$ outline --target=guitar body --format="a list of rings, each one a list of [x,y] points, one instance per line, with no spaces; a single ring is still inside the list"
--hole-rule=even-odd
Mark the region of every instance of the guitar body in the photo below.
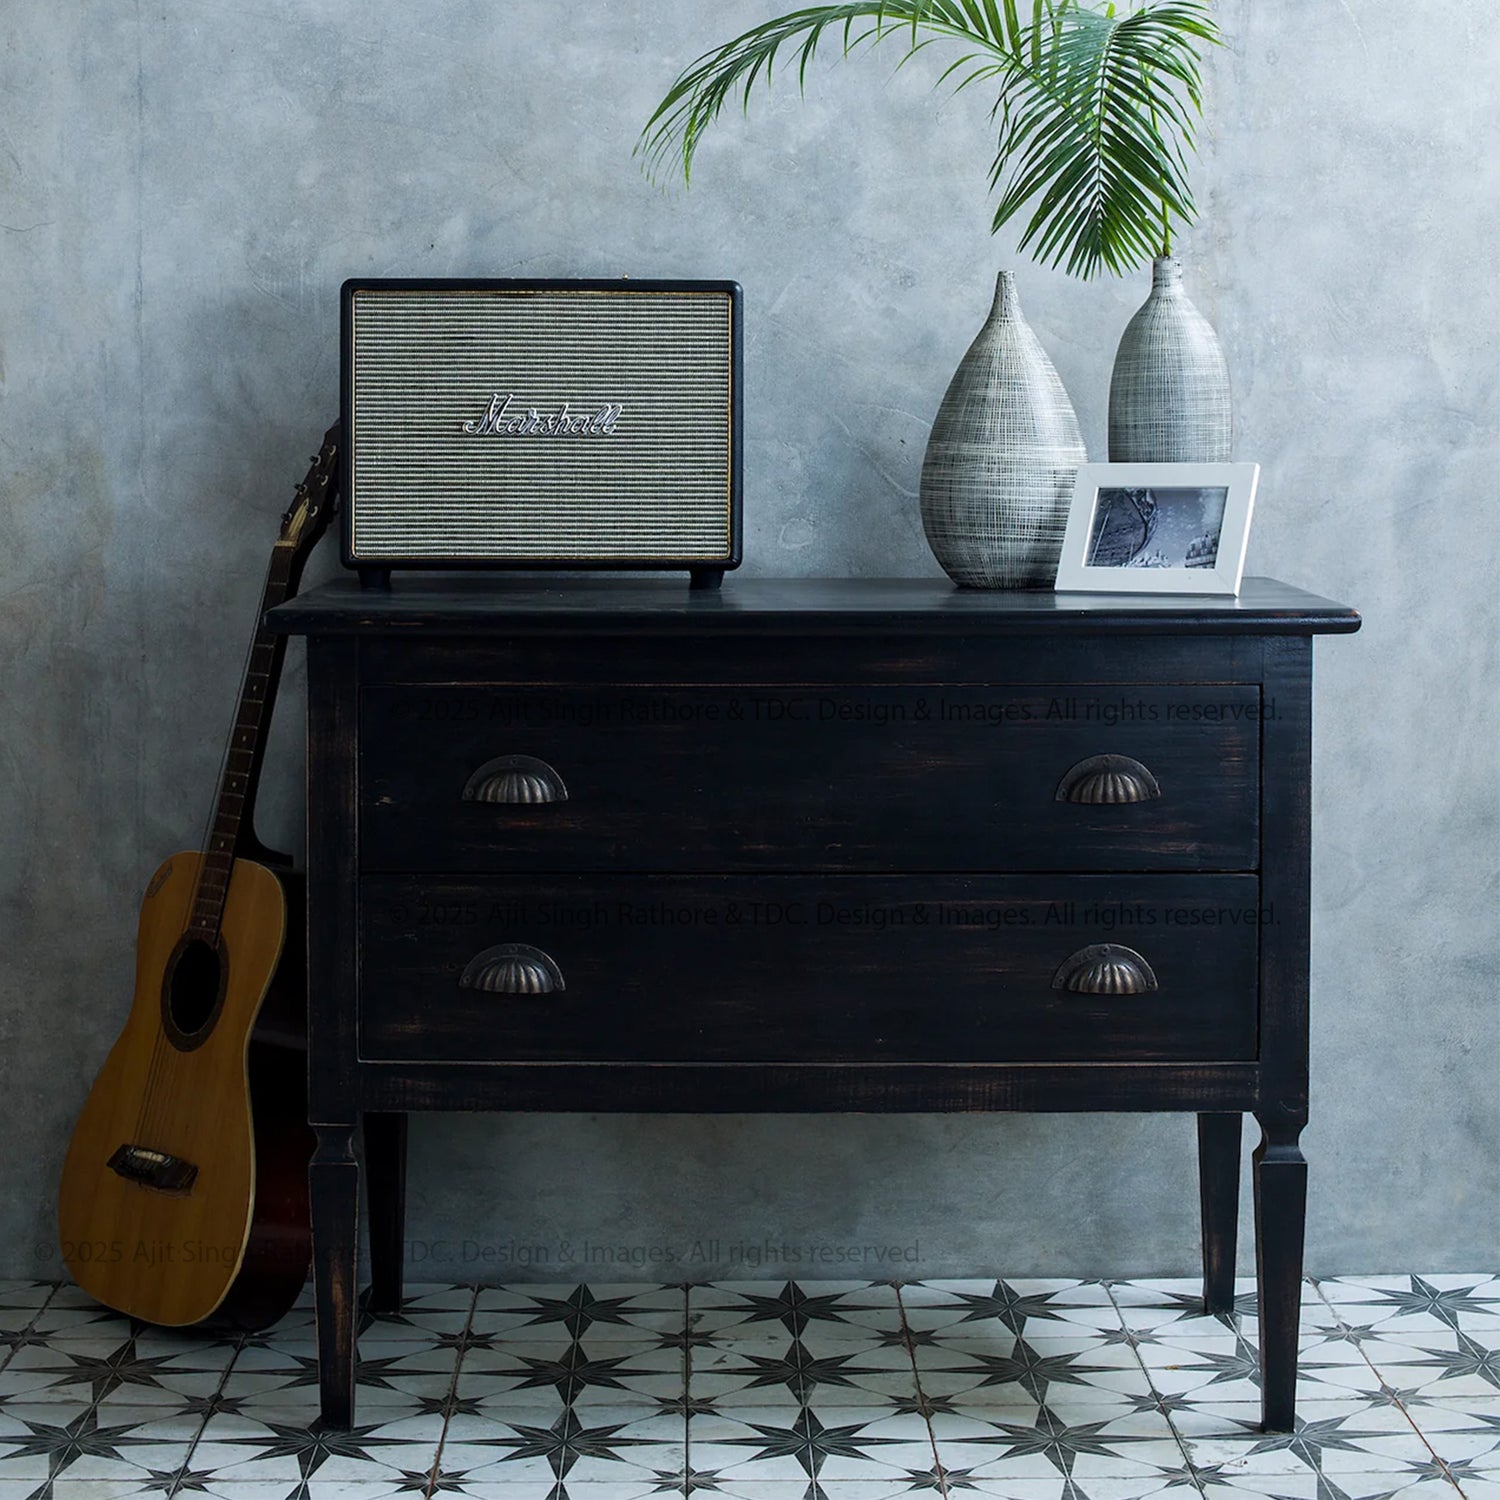
[[[127,1021],[87,1097],[66,1158],[57,1209],[63,1260],[78,1285],[101,1303],[145,1322],[176,1327],[208,1322],[246,1330],[269,1326],[291,1308],[306,1281],[311,1255],[307,1174],[314,1136],[306,1121],[305,906],[302,879],[255,838],[253,820],[267,721],[284,664],[285,641],[266,632],[265,612],[296,593],[306,559],[328,526],[335,496],[340,432],[332,427],[283,520],[272,555],[204,849],[175,855],[160,866],[147,888],[139,918],[134,999]]]
[[[208,1320],[254,1328],[276,1320],[294,1302],[310,1264],[305,1190],[310,1134],[304,1121],[305,1053],[298,1048],[295,974],[279,972],[290,912],[282,879],[263,865],[241,858],[232,864],[216,951],[186,933],[204,856],[196,851],[175,855],[160,867],[148,888],[139,921],[134,1002],[128,1020],[89,1094],[68,1152],[59,1198],[59,1224],[65,1263],[79,1285],[103,1304],[152,1323],[176,1327]],[[265,1028],[256,1028],[272,995]]]

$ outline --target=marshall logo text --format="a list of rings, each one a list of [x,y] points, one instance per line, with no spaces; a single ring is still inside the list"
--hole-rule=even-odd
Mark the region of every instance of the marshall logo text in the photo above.
[[[497,393],[492,398],[483,419],[463,423],[463,431],[468,434],[499,437],[613,437],[624,409],[623,404],[606,404],[593,410],[576,412],[565,402],[561,411],[543,412],[535,408],[516,408],[514,395]]]

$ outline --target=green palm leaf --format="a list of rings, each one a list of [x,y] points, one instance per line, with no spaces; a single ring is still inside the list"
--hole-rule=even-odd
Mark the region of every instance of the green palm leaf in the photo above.
[[[637,150],[654,176],[677,164],[688,181],[703,133],[733,99],[747,108],[759,80],[769,85],[778,62],[794,58],[800,88],[824,38],[834,32],[844,53],[897,37],[905,63],[935,42],[957,42],[965,49],[939,78],[958,90],[985,83],[996,89],[997,148],[989,182],[999,196],[992,227],[997,230],[1030,208],[1019,246],[1041,261],[1082,277],[1128,271],[1162,250],[1173,219],[1190,224],[1196,213],[1186,167],[1201,114],[1201,52],[1220,39],[1206,0],[1152,0],[1121,16],[1113,5],[1070,0],[854,0],[795,11],[757,27],[700,58],[679,77],[645,126]]]
[[[1039,260],[1083,277],[1128,271],[1163,249],[1164,222],[1191,222],[1197,213],[1188,180],[1187,158],[1201,107],[1200,46],[1217,41],[1217,31],[1201,0],[1163,0],[1122,18],[1077,6],[1054,17],[1051,42],[1042,65],[1008,71],[999,78],[999,134],[991,181],[1001,191],[992,226],[997,230],[1030,205],[1031,213],[1019,243]]]

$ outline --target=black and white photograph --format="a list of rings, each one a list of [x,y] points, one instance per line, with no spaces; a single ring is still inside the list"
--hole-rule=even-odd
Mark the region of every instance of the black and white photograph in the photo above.
[[[1237,595],[1240,591],[1259,476],[1258,464],[1112,463],[1082,465],[1077,473],[1055,580],[1056,591],[1199,595]]]
[[[1087,557],[1089,567],[1174,568],[1213,568],[1217,562],[1228,487],[1160,487],[1148,488],[1106,488],[1099,491]]]

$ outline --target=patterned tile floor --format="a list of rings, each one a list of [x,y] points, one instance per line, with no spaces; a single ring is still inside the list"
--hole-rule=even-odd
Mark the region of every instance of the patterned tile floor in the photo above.
[[[262,1336],[225,1342],[134,1327],[65,1286],[0,1282],[0,1500],[104,1500],[154,1494],[234,1500],[358,1500],[447,1494],[509,1500],[630,1500],[699,1493],[728,1500],[886,1500],[899,1495],[1012,1497],[1016,1500],[1135,1500],[1156,1495],[1293,1500],[1500,1500],[1500,1277],[1450,1274],[1343,1278],[1304,1285],[1298,1431],[1283,1436],[1259,1433],[1253,1287],[1245,1283],[1233,1316],[1206,1317],[1189,1281],[729,1282],[698,1286],[414,1286],[401,1316],[364,1320],[357,1430],[325,1433],[317,1420],[312,1315],[306,1304]]]

